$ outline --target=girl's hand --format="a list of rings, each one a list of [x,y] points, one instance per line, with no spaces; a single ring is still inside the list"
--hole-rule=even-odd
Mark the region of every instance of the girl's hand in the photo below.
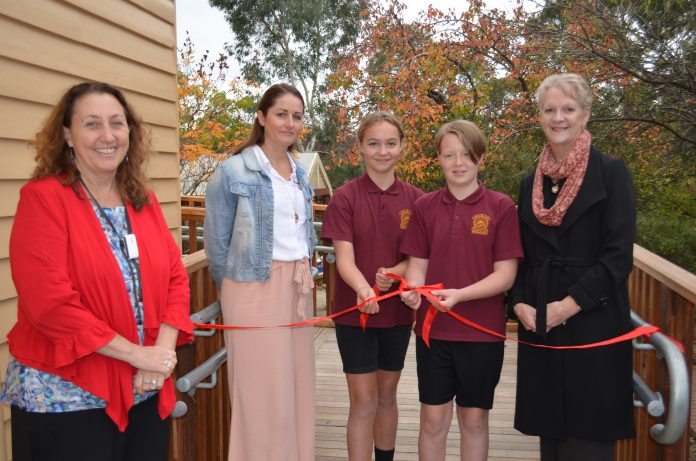
[[[378,269],[375,277],[375,281],[377,288],[380,292],[389,292],[392,286],[395,281],[394,279],[386,275],[388,272],[392,272],[392,268],[382,268],[384,267]]]
[[[363,285],[356,290],[357,296],[357,304],[361,303],[366,299],[375,297],[376,295],[372,288],[367,285]],[[360,312],[364,312],[368,314],[377,314],[379,311],[379,307],[378,303],[374,301],[370,301],[363,306],[358,309]]]
[[[410,308],[414,310],[418,310],[421,304],[422,300],[420,293],[410,290],[412,291],[408,291],[400,293],[400,297],[403,302]]]

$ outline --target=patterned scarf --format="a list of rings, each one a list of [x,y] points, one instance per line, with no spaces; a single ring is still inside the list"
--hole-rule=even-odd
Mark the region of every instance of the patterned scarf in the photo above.
[[[583,181],[588,162],[591,142],[591,134],[584,129],[571,146],[568,154],[559,161],[553,155],[550,144],[546,144],[542,152],[535,173],[532,197],[532,206],[534,215],[541,224],[554,227],[560,226],[563,218],[576,196]],[[552,207],[548,209],[544,209],[544,200],[542,188],[543,184],[543,176],[547,176],[554,180],[567,179],[558,197]]]

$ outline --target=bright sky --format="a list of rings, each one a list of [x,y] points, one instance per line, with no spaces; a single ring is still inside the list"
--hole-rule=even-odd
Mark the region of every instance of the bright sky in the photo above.
[[[187,30],[198,53],[207,49],[211,52],[210,56],[214,59],[223,49],[224,43],[233,41],[233,36],[223,14],[219,9],[211,7],[207,0],[176,0],[177,26],[177,43],[180,48],[185,40],[185,34]],[[431,4],[438,9],[446,10],[452,7],[452,0],[403,0],[407,7],[407,18],[416,18],[419,12],[424,10]],[[513,6],[515,2],[510,0],[492,0],[486,3],[502,8]],[[460,5],[454,9],[461,12],[464,2],[456,2]]]

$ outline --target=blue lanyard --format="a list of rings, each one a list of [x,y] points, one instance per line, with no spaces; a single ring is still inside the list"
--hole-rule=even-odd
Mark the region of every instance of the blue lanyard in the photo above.
[[[106,221],[119,241],[119,248],[126,261],[128,267],[131,280],[137,289],[136,296],[136,301],[141,303],[143,299],[139,263],[139,257],[131,258],[128,251],[125,236],[118,232],[114,224],[88,188],[81,177],[79,180],[82,186],[87,193],[91,201],[97,208],[101,217]],[[128,235],[132,235],[131,225],[125,200],[123,200],[124,204],[124,210],[126,222],[126,230]]]

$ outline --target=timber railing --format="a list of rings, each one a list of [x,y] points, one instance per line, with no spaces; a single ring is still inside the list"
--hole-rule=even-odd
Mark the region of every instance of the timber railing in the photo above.
[[[195,392],[182,393],[177,391],[177,399],[185,404],[185,414],[172,420],[169,461],[215,460],[227,460],[227,450],[231,412],[228,390],[226,369],[223,367],[216,371],[217,384],[208,389]],[[204,251],[201,250],[183,257],[183,261],[189,275],[191,294],[191,313],[199,312],[217,300],[217,293],[211,276],[208,271],[208,264]],[[182,377],[203,363],[225,346],[222,331],[213,330],[215,334],[205,337],[197,336],[192,344],[180,347],[177,352],[178,362],[175,378]]]
[[[663,333],[680,342],[685,348],[684,358],[688,375],[687,392],[692,374],[693,353],[694,311],[696,304],[696,276],[639,246],[634,245],[634,267],[629,279],[629,293],[632,309],[644,322],[659,327]],[[658,417],[651,416],[646,408],[635,408],[637,438],[619,442],[616,446],[617,461],[685,461],[689,459],[690,409],[679,409],[686,411],[686,429],[676,442],[665,445],[658,443],[650,434],[675,415],[669,413],[670,400],[674,394],[673,386],[680,386],[684,383],[670,383],[668,364],[666,360],[653,352],[634,348],[634,371],[651,390],[661,395],[668,410],[664,416]]]
[[[204,221],[205,207],[205,196],[181,196],[181,203],[182,241],[182,254],[192,254],[203,248],[203,237],[202,230]]]
[[[658,326],[662,333],[680,342],[685,348],[684,358],[689,381],[692,374],[694,322],[694,313],[696,305],[696,276],[637,245],[634,248],[634,267],[629,279],[629,293],[635,321]],[[677,394],[669,380],[670,366],[661,354],[638,345],[634,350],[634,380],[637,397],[648,402],[646,407],[636,407],[635,412],[637,438],[616,443],[616,461],[688,461],[690,413],[686,408],[686,429],[675,442],[667,444],[657,442],[673,438],[672,421],[684,417],[675,415],[670,405],[673,395],[683,394],[683,383],[677,384],[682,387]],[[173,421],[171,460],[191,460],[226,459],[230,414],[226,372],[223,367],[216,371],[218,384],[210,389],[202,389],[193,395],[177,393],[178,398],[187,405],[186,415]],[[207,261],[202,250],[183,257],[190,276],[192,313],[197,312],[213,303],[217,297],[213,283],[207,271]],[[224,344],[221,331],[210,337],[198,337],[194,344],[180,349],[177,376],[181,377],[220,352]],[[313,262],[323,268],[323,283],[326,288],[326,316],[332,312],[333,289],[336,273],[335,257],[329,250],[320,252]],[[187,201],[197,209],[192,214],[188,208],[182,207],[182,225],[190,225],[183,220],[197,221],[198,229],[187,234],[199,236],[204,214],[203,201]],[[650,416],[657,400],[667,409],[659,416]],[[326,205],[315,205],[315,220],[321,222]],[[315,292],[315,316],[318,314]]]

